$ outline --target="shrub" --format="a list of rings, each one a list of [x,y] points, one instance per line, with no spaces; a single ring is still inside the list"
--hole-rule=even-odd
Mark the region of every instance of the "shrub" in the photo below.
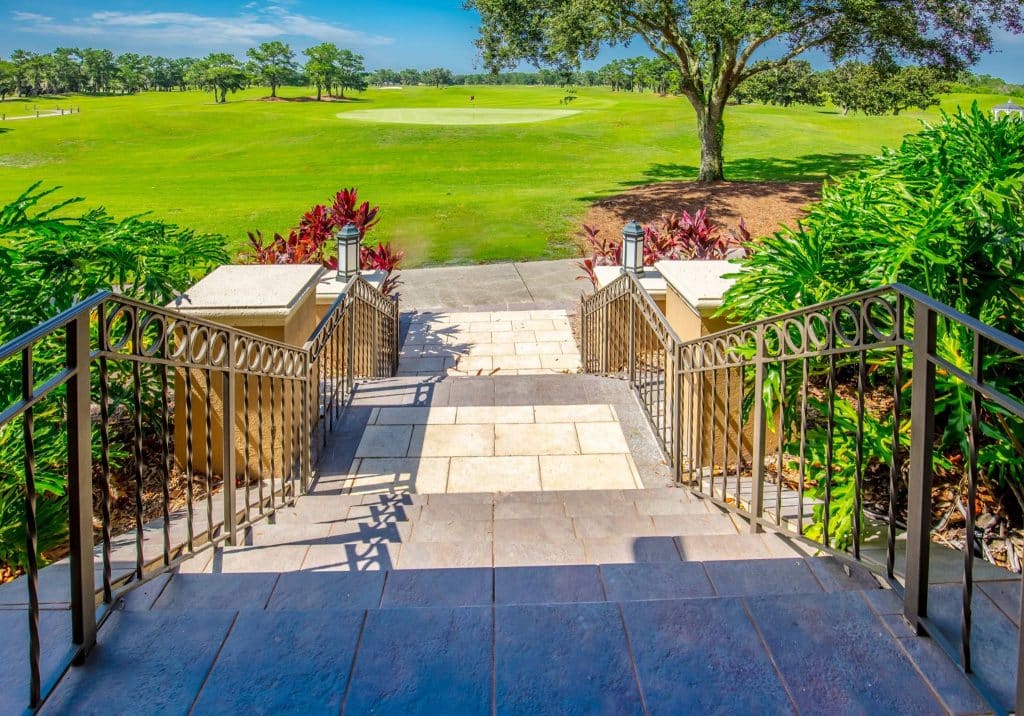
[[[321,264],[332,270],[337,268],[337,257],[330,254],[336,233],[349,224],[354,224],[359,228],[361,240],[379,221],[380,207],[372,207],[368,202],[358,203],[358,191],[354,188],[338,191],[329,206],[316,205],[301,217],[297,228],[290,230],[287,237],[277,233],[268,244],[260,231],[248,232],[251,248],[246,257],[258,264]],[[360,268],[366,270],[381,270],[387,274],[380,288],[386,294],[391,293],[398,284],[397,270],[405,252],[394,249],[389,244],[379,244],[375,247],[364,245],[360,246]]]
[[[0,315],[0,344],[4,344],[96,292],[113,289],[130,296],[162,306],[192,283],[195,276],[229,260],[220,235],[204,234],[140,216],[114,219],[103,208],[74,213],[78,198],[55,202],[49,198],[57,189],[41,189],[38,183],[0,209],[0,293],[3,297],[3,311]],[[44,552],[59,546],[66,537],[66,436],[63,431],[64,400],[62,388],[35,408],[39,548]],[[22,569],[26,559],[25,545],[23,461],[24,451],[20,419],[0,428],[0,564]],[[0,363],[0,411],[20,398],[20,360],[13,359]],[[32,351],[38,377],[50,375],[65,360],[61,342],[44,340]],[[126,394],[119,382],[114,363],[110,394],[115,406]]]
[[[885,151],[860,171],[825,186],[820,200],[796,229],[785,229],[759,243],[755,253],[743,261],[733,288],[726,294],[721,314],[743,323],[890,283],[901,282],[1003,331],[1021,336],[1024,315],[1024,122],[996,121],[976,105],[906,138],[898,149]],[[981,478],[1012,493],[1024,510],[1024,426],[987,401],[982,410]],[[967,453],[966,438],[970,421],[970,390],[952,375],[940,370],[937,379],[938,424],[941,430],[940,452],[948,458]],[[1024,374],[1020,360],[991,348],[986,355],[986,381],[994,388],[1018,393]],[[973,359],[973,338],[968,332],[939,321],[938,347],[944,359],[970,373]],[[890,354],[871,367],[873,381],[891,380],[895,358]],[[834,520],[831,526],[839,543],[848,537],[849,520]],[[847,501],[835,508],[852,514],[851,489]],[[851,442],[852,434],[836,430],[836,440]],[[886,464],[886,454],[871,454],[866,458]],[[787,384],[795,390],[798,377]],[[821,469],[812,479],[824,479]]]
[[[644,227],[644,266],[652,266],[661,260],[719,260],[727,258],[736,253],[745,253],[750,235],[742,218],[737,229],[727,233],[709,220],[707,209],[703,208],[692,215],[685,210],[678,214],[665,215],[655,224]],[[599,230],[584,223],[584,258],[576,264],[584,271],[580,279],[589,279],[596,288],[597,280],[594,270],[596,266],[615,266],[621,264],[621,238],[602,238]]]

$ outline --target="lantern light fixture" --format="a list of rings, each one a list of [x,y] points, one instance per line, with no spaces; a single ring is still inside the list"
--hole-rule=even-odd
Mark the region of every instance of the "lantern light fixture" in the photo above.
[[[622,264],[623,270],[640,276],[644,271],[644,228],[635,220],[629,222],[622,230]]]
[[[337,280],[346,282],[359,272],[359,258],[361,239],[361,233],[357,225],[349,222],[337,233],[338,250]]]

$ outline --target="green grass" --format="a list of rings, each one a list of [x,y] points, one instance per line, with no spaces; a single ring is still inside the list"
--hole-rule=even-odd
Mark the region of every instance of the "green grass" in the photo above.
[[[308,208],[344,186],[358,186],[361,196],[382,206],[382,221],[372,238],[391,241],[407,251],[407,266],[570,256],[571,238],[591,201],[652,181],[695,178],[699,156],[692,111],[683,99],[581,88],[570,107],[559,104],[565,93],[559,88],[495,87],[416,88],[367,91],[350,103],[256,102],[266,92],[257,88],[231,96],[228,105],[214,105],[208,93],[148,93],[135,96],[53,98],[0,103],[0,113],[29,115],[32,107],[82,106],[80,116],[0,123],[0,202],[6,202],[37,180],[64,186],[64,196],[80,196],[119,215],[144,212],[201,230],[224,233],[232,250],[244,249],[247,230],[284,231]],[[730,107],[727,114],[726,165],[728,177],[737,180],[818,179],[850,168],[939,113],[906,113],[898,117],[844,117],[829,109],[751,106]],[[416,108],[472,108],[480,109],[575,110],[579,114],[537,123],[452,126],[342,121],[338,112]],[[944,108],[970,104],[970,95],[945,97]],[[283,88],[283,97],[306,96],[309,90]],[[985,108],[1004,101],[1005,97],[979,97]]]

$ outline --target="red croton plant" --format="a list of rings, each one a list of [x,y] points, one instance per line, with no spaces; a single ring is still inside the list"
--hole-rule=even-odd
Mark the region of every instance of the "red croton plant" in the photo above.
[[[321,264],[332,270],[337,270],[338,258],[330,250],[336,247],[335,236],[345,225],[354,224],[359,228],[361,238],[379,222],[380,208],[367,202],[359,203],[357,188],[338,191],[329,207],[319,203],[300,217],[298,228],[291,229],[286,237],[278,233],[267,243],[261,231],[247,233],[252,247],[246,257],[258,264]],[[386,294],[390,294],[398,284],[397,270],[404,255],[403,251],[393,249],[389,243],[378,243],[376,247],[363,244],[360,248],[360,267],[365,270],[383,270],[387,276],[379,288]]]
[[[703,208],[692,214],[686,211],[665,215],[655,224],[644,227],[644,266],[652,266],[660,260],[722,260],[734,256],[739,252],[746,253],[751,236],[742,217],[737,228],[726,232],[709,220],[707,209]],[[622,255],[622,237],[603,238],[599,229],[583,224],[585,243],[583,250],[584,258],[577,263],[584,273],[578,280],[590,280],[596,289],[598,284],[595,267],[621,265]]]

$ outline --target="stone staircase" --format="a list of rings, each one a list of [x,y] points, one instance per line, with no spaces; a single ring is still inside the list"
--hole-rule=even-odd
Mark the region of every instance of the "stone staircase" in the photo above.
[[[406,327],[399,378],[361,384],[336,430],[311,493],[247,532],[244,544],[197,555],[180,568],[130,592],[100,631],[98,646],[85,665],[71,670],[44,707],[46,713],[329,713],[438,714],[637,713],[980,713],[990,708],[934,642],[914,636],[900,616],[901,601],[866,570],[811,553],[775,534],[751,534],[748,524],[670,482],[671,474],[630,391],[619,381],[569,373],[579,363],[566,344],[564,311],[421,315]]]
[[[932,642],[913,636],[899,617],[900,601],[866,572],[828,558],[810,557],[774,535],[755,535],[681,488],[448,495],[344,495],[327,484],[249,535],[249,544],[206,556],[131,593],[103,629],[97,650],[86,665],[72,670],[43,710],[48,713],[186,713],[527,713],[838,712],[931,713],[984,711],[987,707]]]

